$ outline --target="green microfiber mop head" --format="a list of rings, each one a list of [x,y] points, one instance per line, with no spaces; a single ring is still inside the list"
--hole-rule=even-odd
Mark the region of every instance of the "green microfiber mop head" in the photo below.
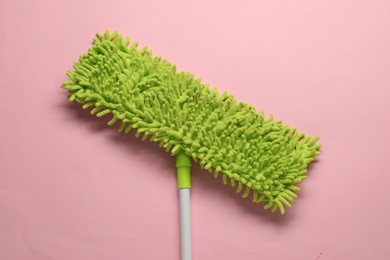
[[[67,73],[70,80],[63,83],[62,88],[69,90],[69,100],[84,104],[82,108],[94,107],[91,112],[99,117],[112,113],[112,119],[108,122],[109,126],[120,120],[119,131],[128,131],[135,127],[137,137],[143,132],[143,140],[150,136],[152,141],[159,141],[161,145],[174,156],[180,151],[191,157],[195,161],[199,161],[202,168],[214,173],[216,179],[221,172],[224,185],[228,183],[237,187],[237,192],[245,190],[242,197],[252,196],[254,203],[265,202],[265,209],[271,208],[273,212],[278,209],[283,214],[286,206],[291,207],[290,203],[296,199],[297,183],[306,178],[308,164],[319,154],[320,145],[315,143],[319,138],[304,135],[278,121],[273,120],[272,115],[265,119],[262,112],[256,112],[253,106],[237,101],[228,93],[219,94],[215,88],[211,89],[190,73],[177,71],[175,66],[157,56],[153,58],[150,50],[146,48],[138,50],[136,41],[129,46],[130,38],[124,39],[119,33],[106,31],[104,35],[98,34],[87,54],[80,56],[79,62],[74,63],[74,70]]]

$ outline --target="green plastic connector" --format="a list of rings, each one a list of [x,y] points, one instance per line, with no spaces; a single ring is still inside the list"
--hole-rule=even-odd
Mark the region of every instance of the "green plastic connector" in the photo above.
[[[191,158],[187,155],[181,150],[176,154],[176,163],[178,179],[178,187],[179,189],[186,188],[191,188],[191,176],[190,172],[191,168]]]

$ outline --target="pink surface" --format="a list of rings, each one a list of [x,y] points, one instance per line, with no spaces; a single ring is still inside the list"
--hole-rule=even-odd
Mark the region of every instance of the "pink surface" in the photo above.
[[[0,260],[59,259],[85,260],[114,259],[179,259],[178,199],[173,158],[155,144],[138,140],[132,135],[122,135],[106,125],[107,119],[95,119],[77,105],[67,104],[66,91],[59,88],[72,64],[89,47],[95,32],[110,28],[132,37],[177,65],[179,69],[191,71],[222,91],[233,93],[239,100],[253,104],[301,131],[321,136],[322,154],[310,168],[309,178],[302,183],[299,198],[285,216],[275,215],[236,195],[234,191],[195,166],[192,193],[193,259],[278,259],[377,259],[390,259],[389,235],[390,203],[389,176],[390,88],[390,5],[388,1],[308,1],[198,1],[194,3],[179,1],[64,1],[19,1],[1,0],[0,8]]]

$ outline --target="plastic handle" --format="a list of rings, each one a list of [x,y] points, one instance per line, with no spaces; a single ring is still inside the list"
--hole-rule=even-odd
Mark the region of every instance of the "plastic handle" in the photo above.
[[[179,151],[176,157],[176,163],[178,178],[178,184],[180,200],[180,229],[181,251],[181,260],[192,260],[191,232],[190,204],[190,198],[191,178],[190,173],[191,165],[191,161],[190,157],[186,155],[183,151]]]
[[[180,229],[181,251],[181,260],[191,260],[192,258],[191,226],[190,209],[190,189],[186,188],[182,188],[184,189],[179,189],[180,199]]]

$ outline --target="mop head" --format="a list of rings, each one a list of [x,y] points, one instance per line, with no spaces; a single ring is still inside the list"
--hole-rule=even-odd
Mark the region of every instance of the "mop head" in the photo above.
[[[265,119],[262,112],[256,112],[253,106],[235,100],[233,96],[227,93],[219,94],[216,88],[212,89],[188,72],[178,72],[175,66],[157,56],[153,57],[148,48],[138,49],[136,41],[129,46],[130,38],[123,38],[120,34],[107,31],[103,34],[98,34],[87,54],[80,56],[79,62],[74,63],[74,69],[67,73],[70,80],[63,83],[62,88],[69,91],[68,99],[82,104],[84,109],[93,107],[90,113],[100,117],[111,113],[112,118],[107,125],[113,125],[116,121],[120,122],[119,131],[129,132],[132,128],[136,128],[136,136],[143,134],[143,140],[150,136],[150,141],[156,141],[174,156],[181,150],[217,178],[221,173],[223,183],[237,187],[237,192],[243,191],[242,198],[250,196],[255,203],[265,202],[265,209],[271,208],[273,212],[278,209],[283,215],[286,206],[291,208],[291,204],[297,197],[295,191],[299,190],[297,184],[306,178],[308,164],[319,154],[320,145],[315,142],[320,138],[308,136],[278,121],[273,120],[272,115]]]

